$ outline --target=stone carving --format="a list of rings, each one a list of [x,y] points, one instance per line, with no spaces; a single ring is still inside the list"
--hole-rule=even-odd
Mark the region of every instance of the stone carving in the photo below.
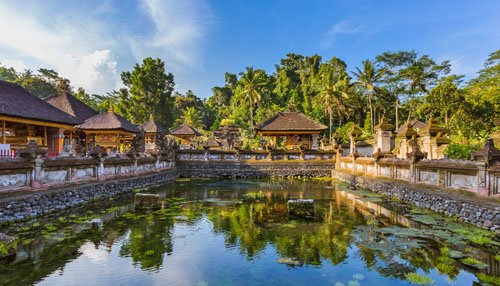
[[[420,148],[416,136],[413,136],[411,140],[409,141],[408,142],[408,149],[407,158],[412,162],[417,162],[425,158],[425,154],[424,153],[420,151]]]
[[[473,156],[474,160],[479,161],[485,162],[489,165],[493,165],[495,162],[499,162],[500,160],[500,150],[496,149],[493,138],[490,138],[486,140],[484,148],[478,151],[473,153]]]
[[[25,149],[18,150],[17,155],[24,159],[33,160],[38,158],[38,159],[46,156],[47,152],[47,150],[40,148],[35,141],[31,140],[27,145]]]
[[[97,145],[98,146],[95,146],[89,154],[91,157],[98,158],[103,158],[107,156],[108,155],[101,146]]]

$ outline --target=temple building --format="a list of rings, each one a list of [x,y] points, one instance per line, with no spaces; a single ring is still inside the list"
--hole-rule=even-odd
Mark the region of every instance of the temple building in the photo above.
[[[426,159],[441,159],[445,157],[444,151],[445,151],[450,141],[448,137],[448,130],[445,128],[437,124],[433,118],[434,117],[430,117],[425,126],[418,131],[418,133],[421,138],[422,151],[426,154]]]
[[[241,147],[241,134],[237,125],[231,124],[221,124],[221,126],[215,131],[214,132],[215,137],[221,142],[221,146],[223,150],[233,150],[239,147]],[[224,119],[222,122],[224,123]]]
[[[414,120],[408,122],[402,125],[396,130],[396,134],[399,134],[406,131],[408,129],[407,125],[413,129],[414,131],[419,132],[419,130],[426,126],[426,123],[422,122],[418,120],[414,119]]]
[[[145,123],[138,128],[146,134],[144,134],[145,140],[145,151],[148,152],[152,152],[157,150],[157,140],[158,138],[162,138],[166,135],[169,134],[168,130],[166,129],[157,122],[153,120],[151,116],[150,120]]]
[[[62,91],[43,100],[62,111],[76,118],[80,122],[85,122],[89,118],[94,116],[99,113],[93,109],[70,94],[67,89],[63,89]],[[85,144],[85,133],[77,129],[76,130],[65,131],[65,139],[64,146],[69,148],[71,150],[64,150],[70,153],[82,153],[82,148]]]
[[[319,146],[318,141],[319,134],[328,127],[313,120],[302,113],[298,112],[278,112],[278,113],[256,126],[255,129],[262,137],[269,137],[268,145],[273,146],[277,146],[277,138],[284,138],[286,149],[297,149],[301,148],[306,149],[318,149]]]
[[[191,147],[192,142],[196,137],[201,136],[201,133],[191,126],[187,124],[182,124],[182,125],[170,131],[170,135],[174,136],[180,140],[180,145],[178,146],[182,149],[187,149]]]
[[[62,151],[64,142],[65,134],[73,132],[74,126],[84,122],[66,113],[53,106],[33,95],[17,84],[3,81],[0,81],[0,117],[1,149],[15,150],[24,148],[30,141],[34,141],[40,148],[46,148],[50,155],[57,155]]]
[[[129,151],[132,145],[133,140],[136,134],[140,132],[138,128],[124,118],[114,112],[111,105],[108,112],[98,114],[89,118],[82,124],[77,127],[85,133],[85,148],[88,152],[97,146],[102,147],[106,152],[113,153],[125,153]]]

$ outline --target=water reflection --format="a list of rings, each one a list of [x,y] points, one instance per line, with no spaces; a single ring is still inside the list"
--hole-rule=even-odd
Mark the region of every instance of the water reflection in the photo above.
[[[150,285],[159,282],[182,285],[230,285],[267,284],[272,285],[349,283],[356,285],[368,282],[390,285],[408,285],[408,274],[414,273],[431,279],[437,284],[469,285],[480,278],[493,284],[498,283],[499,264],[494,255],[498,252],[494,245],[481,246],[469,244],[455,245],[446,240],[446,235],[429,236],[430,228],[406,215],[409,207],[366,192],[347,190],[341,185],[324,182],[280,181],[225,181],[219,182],[192,180],[153,190],[161,195],[168,207],[154,212],[132,212],[130,207],[131,197],[125,199],[126,203],[104,212],[100,210],[89,216],[102,218],[106,221],[103,227],[90,227],[80,218],[68,219],[58,225],[58,229],[25,245],[20,247],[20,256],[13,262],[0,262],[0,285],[24,285],[38,283],[45,285]],[[289,199],[314,199],[314,217],[309,219],[291,216],[287,204]],[[489,264],[485,271],[466,266],[455,256],[458,252]],[[76,276],[94,273],[91,280],[79,281]],[[53,240],[61,230],[67,236],[61,241]],[[26,234],[24,240],[36,235]]]

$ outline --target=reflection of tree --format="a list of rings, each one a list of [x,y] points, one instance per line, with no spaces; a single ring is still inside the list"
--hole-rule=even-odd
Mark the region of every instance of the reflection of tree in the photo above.
[[[295,258],[304,263],[308,264],[319,265],[323,259],[329,259],[333,264],[337,264],[346,259],[348,246],[351,238],[350,233],[355,226],[363,223],[363,217],[358,214],[352,214],[347,210],[332,204],[317,207],[319,212],[325,219],[321,221],[289,221],[286,210],[286,203],[282,201],[270,201],[264,202],[255,202],[233,206],[218,206],[209,209],[208,217],[213,222],[215,231],[224,234],[227,243],[233,245],[238,243],[241,250],[250,258],[270,244],[275,245],[277,252],[283,257]]]
[[[172,218],[154,219],[147,217],[145,218],[137,219],[130,222],[128,226],[130,230],[128,241],[123,244],[120,250],[120,256],[131,256],[134,262],[135,263],[139,263],[143,269],[157,269],[162,266],[164,253],[171,254],[173,249],[172,239],[172,235],[171,231],[173,227],[173,222]]]

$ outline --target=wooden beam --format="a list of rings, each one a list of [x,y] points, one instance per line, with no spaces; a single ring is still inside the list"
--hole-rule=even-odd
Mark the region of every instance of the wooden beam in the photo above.
[[[48,143],[47,132],[47,128],[48,127],[44,126],[44,143],[43,145],[48,147]]]
[[[0,121],[4,121],[8,122],[19,123],[30,125],[44,126],[49,127],[61,128],[69,130],[73,130],[76,128],[72,125],[65,124],[59,123],[55,123],[42,121],[31,119],[19,118],[6,116],[4,115],[0,115]]]
[[[6,122],[4,121],[2,121],[2,144],[6,144]]]

